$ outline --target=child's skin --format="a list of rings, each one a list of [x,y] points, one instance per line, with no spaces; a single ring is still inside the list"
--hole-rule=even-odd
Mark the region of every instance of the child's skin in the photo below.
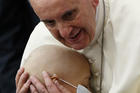
[[[90,71],[89,64],[87,60],[82,54],[78,53],[77,52],[63,47],[52,45],[44,45],[46,46],[42,46],[34,50],[27,59],[23,66],[24,67],[26,72],[27,72],[31,75],[33,75],[36,77],[44,84],[44,80],[42,76],[42,71],[46,71],[46,72],[50,73],[51,77],[54,74],[56,74],[58,78],[62,79],[70,83],[75,86],[76,86],[79,84],[83,85],[89,88],[89,83]],[[58,82],[73,93],[76,93],[76,88],[73,87],[59,80],[57,80]]]

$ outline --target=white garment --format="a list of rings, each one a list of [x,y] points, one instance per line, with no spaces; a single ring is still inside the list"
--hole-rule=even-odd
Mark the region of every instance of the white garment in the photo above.
[[[104,43],[103,48],[104,52],[103,71],[103,77],[102,88],[103,92],[101,93],[140,93],[140,4],[140,0],[109,0],[108,4],[106,1],[106,7],[111,8],[107,11],[111,11],[110,12],[107,16],[109,17],[107,18],[106,19],[106,23],[104,29]]]
[[[97,25],[95,37],[96,37],[90,45],[86,48],[80,51],[88,57],[92,67],[91,69],[93,73],[93,76],[91,82],[91,86],[94,87],[97,92],[108,93],[140,93],[140,30],[140,0],[105,0],[105,16],[104,15],[103,10],[103,6],[101,0],[100,0],[100,4],[98,8],[97,15]],[[63,45],[53,38],[51,34],[47,30],[45,26],[41,21],[36,27],[31,35],[26,47],[23,57],[21,66],[22,65],[32,50],[42,45],[47,44],[52,44]],[[104,16],[105,18],[105,22],[102,21]],[[104,26],[103,29],[102,27],[104,22]],[[103,31],[104,33],[102,37],[102,35]]]
[[[88,89],[81,85],[78,85],[76,93],[91,93]]]

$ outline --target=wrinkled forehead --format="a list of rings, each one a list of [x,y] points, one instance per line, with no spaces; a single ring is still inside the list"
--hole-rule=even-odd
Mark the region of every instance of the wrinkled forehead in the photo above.
[[[38,7],[39,8],[44,8],[49,9],[56,8],[56,9],[61,7],[59,6],[63,6],[63,8],[66,8],[71,6],[72,4],[72,6],[76,4],[80,4],[79,3],[80,0],[31,0],[31,3],[34,7],[34,5]],[[81,0],[81,1],[82,1],[83,0]]]
[[[60,14],[64,12],[62,11],[68,10],[70,7],[70,9],[74,7],[79,5],[81,0],[31,0],[31,3],[33,7],[37,14],[42,14],[42,12],[44,16],[46,14],[44,14],[45,12],[48,16],[48,14],[51,15],[55,15],[50,13],[57,13],[58,12]]]
[[[73,5],[79,2],[81,0],[45,0],[46,3],[47,1],[47,6],[50,7],[60,5],[64,6],[69,5]]]

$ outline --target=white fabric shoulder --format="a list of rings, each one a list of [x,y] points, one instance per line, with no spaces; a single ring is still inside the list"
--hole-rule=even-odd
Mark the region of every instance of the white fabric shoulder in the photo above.
[[[21,67],[22,65],[31,52],[36,48],[45,44],[53,44],[63,46],[62,44],[53,37],[46,27],[43,22],[40,22],[35,28],[30,36],[30,37],[27,44],[25,49],[24,52],[21,63]]]
[[[106,0],[104,1],[109,1],[110,4],[109,5],[110,9],[109,18],[105,27],[104,36],[104,58],[103,81],[103,93],[140,93],[140,4],[140,0]],[[112,29],[111,27],[112,25]]]

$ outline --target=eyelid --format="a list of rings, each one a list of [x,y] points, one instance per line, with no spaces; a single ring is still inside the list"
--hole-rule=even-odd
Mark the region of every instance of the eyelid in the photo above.
[[[74,10],[67,11],[62,17],[62,19],[67,20],[72,20],[74,17],[75,19],[75,17],[77,13],[77,9],[72,9]],[[72,13],[72,15],[70,16],[66,16],[70,13]]]
[[[43,20],[44,23],[49,26],[54,26],[56,24],[55,20]]]

